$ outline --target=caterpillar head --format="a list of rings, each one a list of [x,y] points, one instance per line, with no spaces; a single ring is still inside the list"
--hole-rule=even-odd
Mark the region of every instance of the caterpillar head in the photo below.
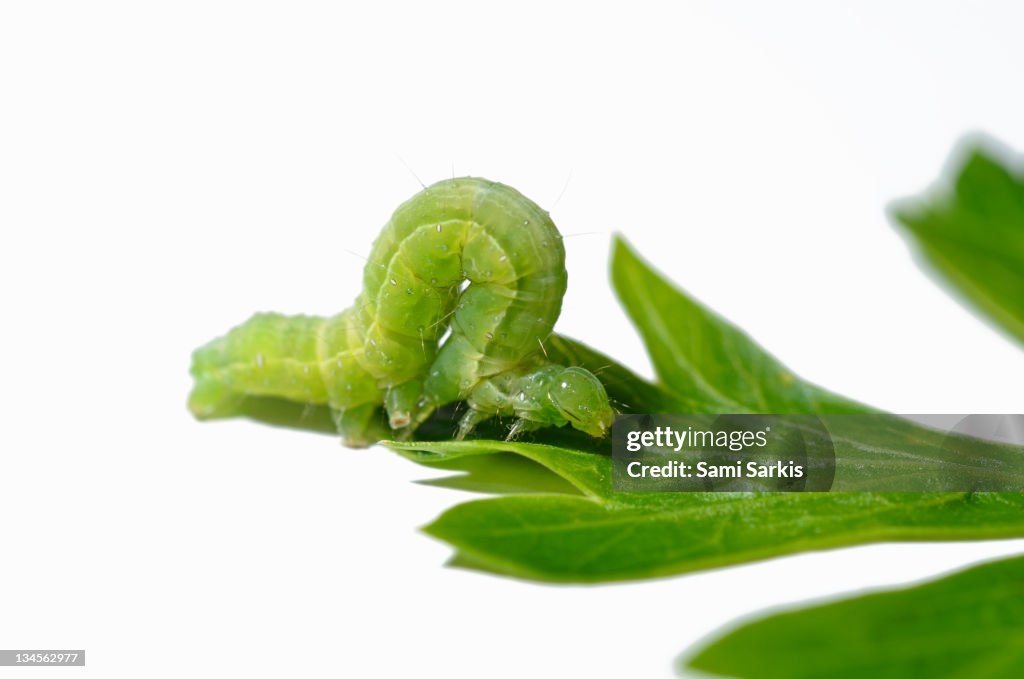
[[[609,432],[614,418],[614,412],[610,406],[608,396],[603,385],[596,376],[584,368],[576,367],[569,367],[562,370],[552,384],[548,397],[558,410],[560,415],[566,419],[573,427],[595,437],[603,437]]]

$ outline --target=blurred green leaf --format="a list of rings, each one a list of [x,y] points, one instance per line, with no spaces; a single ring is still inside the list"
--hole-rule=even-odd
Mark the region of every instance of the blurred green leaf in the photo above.
[[[907,589],[883,592],[774,615],[744,624],[709,643],[680,661],[680,667],[742,679],[840,679],[926,677],[933,678],[1024,677],[1024,556],[974,567],[938,580]]]
[[[1010,157],[1008,153],[995,153],[989,150],[995,143],[978,140],[963,141],[948,169],[936,185],[926,195],[897,202],[892,209],[893,218],[903,226],[913,246],[930,268],[936,273],[964,300],[978,309],[1019,341],[1024,342],[1024,176],[999,156]]]

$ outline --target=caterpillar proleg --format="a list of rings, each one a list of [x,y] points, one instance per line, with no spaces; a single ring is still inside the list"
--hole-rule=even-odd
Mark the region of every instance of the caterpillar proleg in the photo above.
[[[415,195],[396,210],[374,243],[363,273],[363,290],[352,307],[331,318],[260,313],[194,352],[192,369],[195,385],[188,404],[198,418],[224,416],[249,395],[278,397],[305,403],[329,405],[345,444],[360,447],[390,436],[407,437],[440,406],[464,400],[468,407],[455,435],[462,439],[479,423],[496,415],[516,417],[508,436],[539,427],[570,425],[593,436],[605,436],[614,417],[603,384],[585,368],[553,365],[542,350],[559,314],[567,283],[562,238],[547,213],[513,188],[494,182],[469,177],[440,181]],[[388,427],[381,431],[379,413],[385,409]]]

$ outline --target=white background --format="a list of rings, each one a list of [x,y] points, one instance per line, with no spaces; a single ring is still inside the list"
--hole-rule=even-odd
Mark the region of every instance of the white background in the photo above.
[[[669,676],[675,655],[718,626],[767,606],[908,581],[1024,547],[1024,542],[876,546],[806,555],[692,576],[614,586],[551,587],[442,567],[450,549],[415,530],[467,494],[411,483],[433,474],[381,449],[350,452],[330,437],[274,429],[244,421],[198,424],[185,411],[190,350],[258,310],[328,314],[346,307],[358,292],[362,256],[394,207],[423,182],[469,173],[512,184],[548,208],[567,237],[570,288],[558,327],[650,375],[643,349],[610,291],[605,270],[611,233],[620,232],[677,283],[744,328],[806,378],[895,412],[1020,412],[1024,369],[1021,350],[952,300],[919,270],[884,214],[886,203],[930,184],[961,133],[980,128],[1024,150],[1024,101],[1020,86],[1024,13],[1016,3],[883,3],[759,2],[594,4],[378,3],[358,11],[336,2],[35,2],[0,6],[0,286],[3,302],[0,475],[0,648],[87,648],[85,670],[0,670],[97,676],[596,677]]]

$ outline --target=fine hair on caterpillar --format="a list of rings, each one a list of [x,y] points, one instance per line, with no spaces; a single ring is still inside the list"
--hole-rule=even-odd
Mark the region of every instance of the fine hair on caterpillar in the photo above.
[[[375,240],[364,267],[362,290],[352,307],[330,318],[260,313],[194,352],[192,369],[195,385],[188,404],[199,419],[229,415],[246,396],[269,396],[329,407],[345,444],[362,447],[382,438],[407,438],[438,408],[461,400],[467,407],[455,435],[462,439],[480,423],[494,416],[514,416],[508,437],[543,426],[571,426],[595,437],[607,435],[614,414],[602,382],[585,368],[553,364],[544,346],[558,317],[567,283],[563,240],[547,212],[511,187],[482,179],[465,177],[438,181],[399,206]]]

